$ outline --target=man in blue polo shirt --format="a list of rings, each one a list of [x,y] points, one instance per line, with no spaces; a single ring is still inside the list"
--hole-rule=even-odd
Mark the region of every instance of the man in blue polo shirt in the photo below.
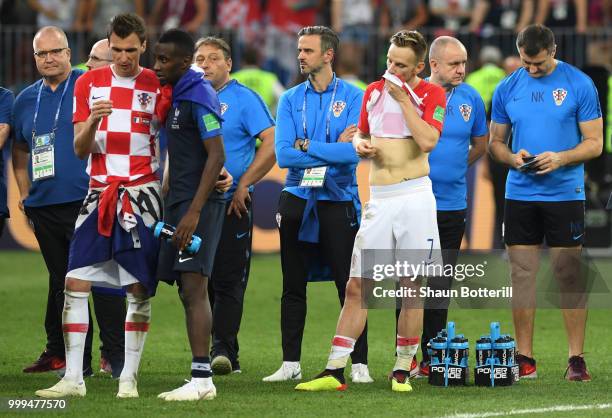
[[[5,224],[5,220],[9,217],[9,213],[7,203],[7,192],[4,174],[4,148],[10,133],[10,129],[11,113],[14,100],[14,96],[12,92],[4,88],[0,87],[0,235],[1,237]]]
[[[516,43],[523,67],[501,82],[493,95],[490,151],[494,158],[510,167],[506,185],[506,198],[504,218],[504,239],[508,250],[513,288],[513,313],[521,378],[537,377],[536,364],[532,354],[535,311],[535,281],[539,265],[539,248],[545,238],[550,251],[552,269],[559,284],[562,311],[569,344],[569,356],[566,379],[576,381],[587,381],[591,380],[583,356],[587,313],[584,300],[585,278],[581,277],[580,257],[584,238],[584,162],[600,155],[603,147],[603,130],[602,115],[597,92],[592,80],[577,68],[555,58],[556,47],[553,32],[543,25],[530,25],[519,33]],[[512,151],[505,143],[510,126],[513,134]],[[578,300],[571,300],[570,296],[578,296]]]
[[[49,273],[49,286],[45,322],[47,337],[47,347],[38,360],[22,371],[29,373],[63,369],[65,365],[62,313],[64,305],[64,287],[68,261],[70,241],[81,205],[88,188],[88,176],[86,172],[86,161],[79,160],[74,153],[72,116],[74,84],[83,71],[70,69],[70,50],[65,33],[57,27],[42,27],[35,36],[33,44],[36,66],[43,78],[25,89],[16,98],[13,111],[13,169],[20,195],[19,207],[31,221],[34,227],[34,232]],[[90,317],[83,363],[84,376],[91,375],[91,349],[93,325]]]
[[[483,100],[475,89],[463,82],[467,58],[466,48],[459,40],[448,36],[442,36],[435,39],[430,46],[429,60],[431,69],[430,82],[439,85],[445,89],[447,106],[443,130],[438,143],[429,156],[430,174],[437,207],[437,220],[444,265],[455,265],[465,230],[467,199],[466,175],[468,167],[484,154],[488,137],[485,106]],[[426,345],[446,324],[449,298],[428,298],[425,305],[421,343],[423,359],[420,365],[420,375],[427,375],[429,370],[429,358]],[[437,277],[429,281],[428,286],[437,290],[450,289],[453,277]]]
[[[269,382],[301,379],[300,356],[306,313],[306,286],[308,278],[317,279],[312,274],[314,265],[326,263],[336,285],[340,302],[344,302],[346,284],[348,280],[354,239],[359,226],[360,210],[355,171],[359,159],[352,145],[352,139],[356,129],[363,93],[356,87],[336,77],[332,69],[332,63],[338,48],[339,38],[331,29],[322,26],[304,27],[298,34],[298,58],[301,72],[309,79],[281,95],[277,111],[277,126],[275,136],[276,156],[280,167],[289,169],[285,187],[280,198],[277,216],[280,233],[283,292],[281,302],[281,322],[283,363],[279,370],[263,380]],[[352,356],[352,382],[372,382],[367,366],[367,330],[357,339]]]
[[[222,38],[208,37],[196,41],[195,63],[205,71],[205,75],[217,92],[221,105],[221,112],[224,120],[222,128],[224,145],[227,156],[226,167],[233,178],[233,183],[227,194],[226,214],[209,284],[209,294],[213,314],[212,371],[217,375],[240,371],[237,336],[242,316],[244,296],[249,276],[253,224],[252,219],[251,196],[254,186],[275,164],[274,145],[274,122],[267,107],[259,95],[249,88],[230,78],[232,64],[230,47]],[[262,139],[262,145],[255,154],[256,138]]]

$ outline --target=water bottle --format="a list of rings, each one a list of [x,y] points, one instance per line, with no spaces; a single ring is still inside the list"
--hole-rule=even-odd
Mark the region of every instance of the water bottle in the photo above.
[[[463,367],[467,367],[468,358],[469,352],[469,347],[468,340],[462,335],[458,335],[450,341],[449,347],[449,351],[450,363],[454,365]]]
[[[430,361],[432,365],[440,364],[444,364],[446,356],[447,343],[447,339],[439,334],[439,335],[430,341],[431,347],[431,352]]]
[[[498,364],[506,366],[509,366],[513,364],[513,359],[511,359],[511,351],[513,351],[514,345],[514,341],[509,341],[510,337],[504,335],[495,340],[493,344],[493,350],[494,356],[498,360]]]
[[[509,349],[509,361],[508,365],[513,367],[515,363],[516,351],[515,341],[512,337],[508,336],[507,335],[507,341],[510,346]]]
[[[492,347],[490,338],[486,336],[482,336],[476,343],[476,367],[487,365],[487,360],[491,357],[492,353]]]
[[[167,224],[163,222],[158,222],[153,226],[154,237],[164,239],[170,241],[174,235],[176,230],[174,226]],[[199,250],[202,243],[202,239],[196,235],[192,235],[192,237],[188,243],[184,251],[190,254],[196,254]]]

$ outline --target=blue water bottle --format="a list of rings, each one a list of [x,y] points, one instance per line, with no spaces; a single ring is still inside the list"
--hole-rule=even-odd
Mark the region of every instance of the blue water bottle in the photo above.
[[[487,360],[492,356],[492,348],[491,339],[487,336],[482,336],[476,343],[476,367],[487,365]]]
[[[153,228],[154,237],[164,239],[170,241],[175,234],[176,228],[173,226],[160,221],[155,224]],[[192,237],[185,248],[185,252],[192,254],[196,254],[199,250],[202,243],[202,239],[196,235],[192,235]]]

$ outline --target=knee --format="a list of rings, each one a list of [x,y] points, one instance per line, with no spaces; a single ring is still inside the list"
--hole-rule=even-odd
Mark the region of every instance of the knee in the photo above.
[[[362,280],[360,279],[350,278],[346,286],[345,300],[360,300],[362,291],[361,285]]]
[[[65,291],[81,292],[85,292],[89,293],[91,288],[91,282],[86,281],[74,278],[66,277],[65,282]]]

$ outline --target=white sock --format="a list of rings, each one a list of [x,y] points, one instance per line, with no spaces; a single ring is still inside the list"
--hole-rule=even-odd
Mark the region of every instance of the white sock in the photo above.
[[[79,383],[83,381],[83,363],[84,347],[89,324],[88,301],[89,293],[66,290],[63,312],[63,330],[66,360],[65,379]]]
[[[397,343],[396,350],[397,354],[396,361],[393,371],[399,370],[410,371],[411,364],[414,357],[418,349],[419,343],[419,337],[402,337],[398,335],[397,338]]]
[[[326,369],[332,370],[345,368],[348,361],[350,355],[353,351],[356,340],[352,338],[338,335],[335,335],[332,341],[332,346],[328,360],[327,364]]]
[[[124,366],[119,380],[136,380],[140,361],[146,337],[148,332],[151,314],[151,306],[149,298],[137,297],[131,293],[127,293],[128,304],[125,325],[125,359]]]

